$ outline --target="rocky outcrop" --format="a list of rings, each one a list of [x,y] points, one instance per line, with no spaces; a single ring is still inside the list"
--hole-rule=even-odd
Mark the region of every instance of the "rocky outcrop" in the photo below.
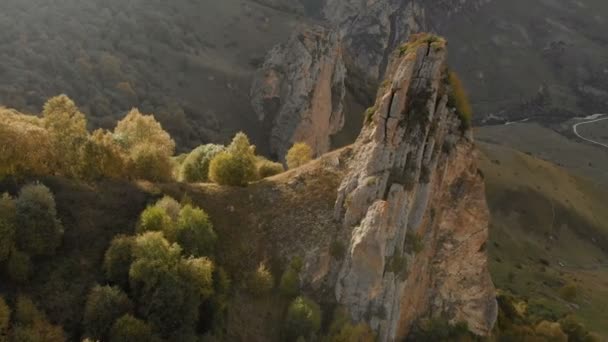
[[[335,217],[351,235],[347,255],[341,266],[335,288],[336,301],[348,308],[356,321],[366,321],[378,334],[381,341],[393,341],[404,337],[415,322],[423,317],[442,317],[453,323],[467,322],[470,330],[478,335],[487,335],[493,327],[497,312],[494,287],[487,269],[485,246],[488,236],[489,212],[485,201],[484,182],[475,165],[475,150],[470,131],[462,132],[460,118],[448,103],[450,89],[446,65],[446,44],[443,39],[429,35],[420,35],[399,49],[391,58],[386,78],[378,93],[375,107],[369,111],[367,121],[353,148],[354,156],[339,189],[335,209]]]
[[[490,0],[432,0],[428,1],[410,0],[327,0],[323,9],[323,16],[339,30],[344,41],[345,50],[352,61],[352,67],[364,72],[369,79],[378,80],[384,73],[390,53],[402,42],[408,39],[411,34],[422,31],[435,31],[439,30],[443,21],[456,14],[475,10]]]
[[[342,49],[338,33],[319,27],[314,27],[294,35],[286,44],[278,45],[269,53],[263,67],[256,73],[250,94],[253,107],[260,121],[265,122],[271,131],[270,136],[270,152],[279,159],[283,159],[287,151],[294,142],[307,142],[317,156],[330,150],[330,137],[341,129],[344,123],[343,109],[345,68],[342,59]]]

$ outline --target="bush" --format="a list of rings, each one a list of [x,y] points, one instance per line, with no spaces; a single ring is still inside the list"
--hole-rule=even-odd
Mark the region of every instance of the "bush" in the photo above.
[[[287,340],[294,340],[301,338],[310,339],[319,331],[321,324],[321,311],[319,305],[305,297],[298,297],[290,303],[287,313],[285,324],[285,334]]]
[[[7,338],[7,334],[10,322],[11,311],[7,304],[2,296],[0,296],[0,341],[5,341]]]
[[[310,146],[305,143],[296,143],[291,147],[286,156],[286,161],[289,169],[293,169],[301,166],[311,161],[313,156],[313,152]]]
[[[145,322],[136,318],[129,314],[127,314],[116,320],[111,329],[109,341],[112,342],[123,342],[146,341],[152,341],[152,328]]]
[[[234,138],[227,150],[216,155],[211,161],[209,169],[209,179],[216,183],[221,185],[240,186],[245,186],[251,181],[255,180],[257,176],[256,173],[254,147],[250,145],[248,138],[244,133],[240,132]]]
[[[22,188],[16,201],[16,214],[18,230],[17,235],[17,246],[22,250],[33,256],[40,255],[50,255],[54,254],[56,249],[61,243],[63,232],[63,228],[56,216],[56,209],[54,197],[49,189],[43,185],[39,184],[30,184]]]
[[[299,285],[299,272],[292,267],[288,267],[283,274],[280,281],[279,288],[282,295],[288,298],[294,297],[298,295],[300,290]]]
[[[140,234],[147,232],[164,232],[169,235],[171,234],[174,228],[174,223],[170,216],[169,216],[164,208],[154,205],[156,206],[148,206],[141,214],[136,228],[136,232]]]
[[[148,284],[152,285],[158,283],[162,277],[175,270],[180,261],[181,249],[179,245],[169,243],[160,232],[148,232],[136,237],[133,249],[133,260],[129,272],[130,281],[143,284]]]
[[[214,266],[211,260],[207,258],[190,258],[182,261],[180,265],[180,276],[186,284],[192,286],[194,291],[203,299],[209,298],[214,292],[213,276]]]
[[[263,158],[259,159],[257,167],[257,172],[260,178],[265,178],[273,176],[285,172],[283,165],[281,163],[273,162]]]
[[[173,165],[170,156],[164,152],[150,145],[139,145],[132,149],[130,170],[136,179],[147,180],[153,182],[168,182],[172,180],[173,174],[172,175]]]
[[[122,179],[128,177],[128,162],[127,157],[120,148],[114,139],[111,133],[100,130],[96,130],[86,141],[80,150],[80,155],[79,174],[81,179],[90,180],[97,180],[105,178],[116,179]]]
[[[376,340],[373,332],[369,326],[363,323],[355,325],[352,322],[347,310],[343,308],[339,308],[334,312],[334,316],[330,325],[328,335],[326,342],[373,342]]]
[[[461,120],[461,124],[463,129],[467,129],[471,127],[473,113],[471,104],[470,104],[468,96],[460,79],[455,72],[449,72],[449,82],[451,87],[451,91],[449,97],[448,105],[456,108],[456,111],[459,116]]]
[[[181,206],[176,200],[171,197],[167,196],[165,196],[155,204],[155,206],[165,210],[166,213],[168,214],[172,221],[177,222],[181,208]]]
[[[34,303],[28,297],[19,296],[17,299],[15,313],[15,325],[12,331],[13,341],[26,342],[37,342],[41,341],[48,342],[65,342],[66,338],[62,328],[51,324],[47,320],[46,315],[37,309]]]
[[[135,238],[134,259],[129,273],[133,291],[137,294],[138,312],[166,338],[176,331],[192,329],[198,320],[200,304],[212,290],[212,266],[207,259],[189,259],[185,260],[181,258],[181,248],[176,244],[171,244],[158,232],[149,232]]]
[[[247,287],[252,294],[256,296],[263,296],[269,293],[272,289],[274,285],[274,279],[271,273],[268,269],[264,263],[260,263],[258,267],[249,277]]]
[[[131,237],[120,235],[114,238],[105,253],[104,258],[103,267],[106,277],[106,279],[125,288],[128,286],[129,276],[129,271],[133,258],[133,253],[134,239]]]
[[[179,180],[186,182],[207,182],[209,179],[209,168],[211,160],[218,154],[224,151],[225,147],[221,145],[207,144],[198,147],[188,154],[181,166]]]
[[[0,195],[0,262],[6,260],[9,256],[11,250],[14,246],[15,232],[16,208],[13,199],[7,194]]]
[[[182,208],[180,212],[175,235],[177,243],[182,247],[185,254],[197,257],[200,256],[210,256],[213,254],[217,237],[207,214],[201,209],[187,205]]]
[[[126,151],[130,151],[137,146],[147,146],[163,155],[168,157],[172,156],[175,150],[175,143],[169,134],[163,130],[161,124],[157,121],[153,115],[143,115],[136,109],[132,109],[117,125],[114,131],[114,134],[119,143]]]
[[[104,286],[97,285],[91,289],[87,298],[84,314],[84,318],[83,322],[87,336],[100,340],[106,340],[113,323],[120,317],[128,313],[133,309],[133,305],[125,293],[121,291],[118,287]]]
[[[7,272],[11,280],[18,283],[25,283],[30,278],[32,270],[32,266],[30,258],[26,253],[21,252],[16,249],[13,249],[10,254],[6,267],[7,267]]]

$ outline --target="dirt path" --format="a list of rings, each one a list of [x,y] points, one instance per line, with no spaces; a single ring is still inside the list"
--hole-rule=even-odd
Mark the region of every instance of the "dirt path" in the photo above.
[[[580,138],[586,141],[603,147],[608,148],[608,144],[604,144],[584,137],[578,133],[578,128],[579,126],[593,123],[605,120],[608,120],[608,117],[600,117],[602,118],[592,120],[590,121],[581,122],[574,125],[573,126],[573,132]],[[600,115],[604,115],[606,114],[602,114]]]

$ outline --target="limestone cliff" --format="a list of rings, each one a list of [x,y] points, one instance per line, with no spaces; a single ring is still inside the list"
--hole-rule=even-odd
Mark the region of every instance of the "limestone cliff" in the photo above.
[[[490,0],[432,0],[428,1],[406,0],[327,0],[322,10],[323,16],[337,28],[344,41],[345,49],[352,63],[349,67],[356,68],[373,80],[379,79],[383,74],[387,65],[388,57],[398,44],[404,41],[413,33],[424,31],[438,31],[443,21],[456,14],[475,10]]]
[[[353,159],[339,189],[335,209],[335,217],[351,235],[347,255],[340,268],[335,289],[336,300],[347,307],[355,320],[368,322],[378,333],[381,341],[392,341],[405,336],[414,322],[423,317],[443,317],[454,323],[465,321],[475,334],[488,335],[496,318],[495,291],[488,271],[485,246],[488,236],[489,213],[485,200],[483,180],[475,165],[475,149],[470,132],[462,132],[460,119],[448,102],[450,87],[447,81],[445,40],[424,34],[400,48],[392,58],[383,85],[378,93],[375,106],[353,148]]]
[[[342,59],[342,50],[338,34],[320,27],[314,27],[293,35],[287,43],[277,46],[269,53],[263,66],[256,74],[251,90],[251,101],[259,120],[265,122],[271,131],[270,136],[270,150],[276,157],[282,159],[293,143],[303,141],[310,145],[317,156],[330,150],[330,136],[340,130],[344,123],[343,109],[345,68]]]

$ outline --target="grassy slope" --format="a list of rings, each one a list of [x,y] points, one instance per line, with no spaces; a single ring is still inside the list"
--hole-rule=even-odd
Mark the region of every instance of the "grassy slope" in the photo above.
[[[559,167],[505,147],[481,143],[480,167],[486,178],[488,202],[492,213],[490,253],[491,259],[490,265],[492,275],[497,287],[509,290],[519,295],[529,298],[531,303],[541,303],[557,313],[572,312],[591,329],[607,336],[608,328],[605,324],[605,313],[608,308],[608,229],[607,193],[599,191],[595,185],[589,181],[571,174]],[[559,297],[559,289],[569,283],[577,284],[578,296],[573,302],[568,302]]]
[[[560,108],[577,109],[591,104],[577,101],[581,100],[572,84],[586,83],[604,90],[606,79],[601,74],[607,52],[605,38],[600,35],[608,27],[608,23],[602,15],[608,10],[608,4],[602,0],[563,1],[559,0],[511,0],[507,1],[491,1],[482,7],[474,16],[460,15],[449,21],[443,31],[451,43],[450,56],[451,63],[464,78],[470,91],[476,112],[485,113],[498,112],[506,106],[525,101],[535,95],[541,86],[545,86],[553,96],[551,100]]]

